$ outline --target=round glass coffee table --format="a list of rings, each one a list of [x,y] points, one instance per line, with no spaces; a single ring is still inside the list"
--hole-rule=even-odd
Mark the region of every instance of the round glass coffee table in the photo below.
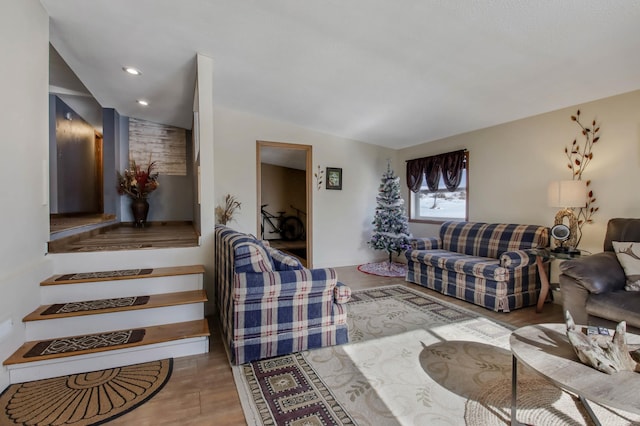
[[[512,354],[512,386],[511,425],[517,425],[517,372],[518,362],[529,367],[561,389],[577,394],[596,425],[600,424],[590,407],[587,400],[614,408],[640,414],[640,373],[628,371],[619,372],[611,375],[599,371],[580,362],[566,335],[566,324],[540,324],[520,328],[511,333],[510,342]],[[640,347],[640,335],[626,333],[629,350],[634,350]]]

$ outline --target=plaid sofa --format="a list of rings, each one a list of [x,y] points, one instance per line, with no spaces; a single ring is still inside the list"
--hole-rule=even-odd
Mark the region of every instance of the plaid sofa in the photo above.
[[[346,303],[352,294],[350,288],[338,282],[335,270],[329,268],[309,270],[303,267],[297,259],[272,248],[266,242],[218,224],[215,229],[215,294],[224,340],[228,348],[231,363],[238,365],[255,360],[314,348],[347,343],[348,333]]]
[[[444,222],[440,229],[438,238],[411,239],[412,249],[405,252],[408,263],[408,270],[406,280],[454,297],[497,311],[506,311],[536,304],[540,290],[540,285],[535,256],[528,254],[527,249],[549,246],[549,228],[540,226],[508,224],[494,224],[475,222]]]

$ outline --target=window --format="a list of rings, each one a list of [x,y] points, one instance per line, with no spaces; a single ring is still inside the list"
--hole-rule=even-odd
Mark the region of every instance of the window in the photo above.
[[[445,172],[436,169],[444,169],[442,158],[448,154],[441,155],[418,160],[428,160],[417,176],[420,181],[420,186],[409,191],[409,214],[411,222],[441,222],[449,220],[468,220],[468,152],[464,151],[464,156],[462,160],[462,168],[456,172],[461,175],[457,187],[450,182],[446,186],[445,179]],[[430,190],[426,179],[430,175],[433,180],[437,180],[437,188],[434,184]],[[408,169],[407,183],[411,182]]]

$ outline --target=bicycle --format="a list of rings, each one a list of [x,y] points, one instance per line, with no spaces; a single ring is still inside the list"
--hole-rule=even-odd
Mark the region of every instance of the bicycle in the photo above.
[[[306,218],[306,212],[298,208],[291,204],[290,207],[297,212],[295,216],[301,220],[303,225],[302,230],[303,231],[301,236],[300,237],[301,240],[306,238],[306,232],[305,228]],[[302,217],[300,216],[304,216],[304,220]]]
[[[278,216],[272,214],[265,210],[265,207],[269,204],[265,204],[261,206],[262,223],[261,226],[261,238],[264,239],[265,225],[265,220],[273,230],[269,233],[278,233],[284,241],[290,241],[301,240],[305,233],[303,222],[296,216],[285,216],[285,212],[283,211],[278,212]],[[275,225],[273,219],[277,221]]]

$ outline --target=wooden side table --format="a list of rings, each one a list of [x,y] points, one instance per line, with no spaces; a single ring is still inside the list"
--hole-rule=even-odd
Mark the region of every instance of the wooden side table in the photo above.
[[[549,278],[545,266],[545,262],[557,259],[566,260],[573,259],[588,255],[588,253],[584,251],[570,252],[556,252],[548,248],[534,248],[526,251],[530,254],[536,256],[536,263],[541,282],[541,289],[536,307],[536,312],[538,313],[542,312],[546,300],[549,294],[550,286]]]

